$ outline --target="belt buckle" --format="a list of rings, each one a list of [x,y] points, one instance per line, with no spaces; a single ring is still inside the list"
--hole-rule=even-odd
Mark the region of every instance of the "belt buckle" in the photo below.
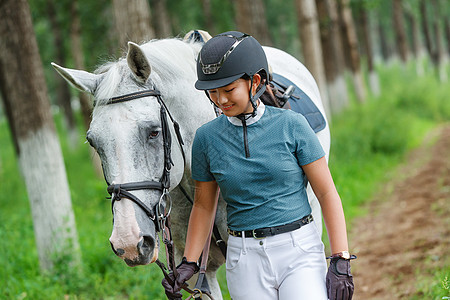
[[[229,234],[233,236],[237,237],[237,235],[235,231],[230,229],[231,228],[227,228],[228,235]]]
[[[253,238],[258,239],[263,239],[266,237],[262,236],[264,237],[257,237],[256,234],[255,230],[256,229],[252,230],[252,234]]]

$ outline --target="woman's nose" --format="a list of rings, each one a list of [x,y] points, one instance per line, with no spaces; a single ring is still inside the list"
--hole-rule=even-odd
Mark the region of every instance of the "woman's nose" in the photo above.
[[[220,105],[227,103],[228,101],[227,97],[225,97],[225,95],[219,93],[218,96],[218,100],[217,100],[219,104],[222,104]]]

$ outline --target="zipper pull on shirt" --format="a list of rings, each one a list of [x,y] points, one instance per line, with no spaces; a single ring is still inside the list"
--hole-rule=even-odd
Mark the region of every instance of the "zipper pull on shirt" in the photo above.
[[[250,157],[247,128],[248,128],[248,124],[249,125],[256,123],[262,116],[263,115],[265,110],[265,106],[262,101],[259,101],[259,105],[256,111],[256,115],[254,116],[249,115],[251,114],[242,114],[235,116],[231,117],[227,117],[228,121],[232,124],[236,126],[242,126],[243,128],[244,150],[245,148],[245,157],[248,158]]]
[[[248,141],[247,132],[247,126],[245,116],[243,119],[242,117],[243,133],[244,144],[245,154],[246,158],[249,158],[250,156]]]

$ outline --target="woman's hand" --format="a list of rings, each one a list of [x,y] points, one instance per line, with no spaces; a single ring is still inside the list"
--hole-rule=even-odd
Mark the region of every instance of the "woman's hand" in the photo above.
[[[332,257],[326,278],[326,282],[327,292],[329,300],[351,300],[353,295],[354,289],[353,278],[350,269],[350,259],[346,259],[339,257]]]
[[[162,284],[165,290],[166,295],[168,299],[175,300],[183,299],[182,298],[181,290],[186,283],[185,282],[191,278],[194,274],[198,272],[199,268],[196,262],[188,262],[184,256],[182,262],[178,265],[176,269],[177,277],[174,276],[174,272],[170,272],[168,276],[169,276],[173,284],[169,283],[169,281],[166,277],[162,280]]]

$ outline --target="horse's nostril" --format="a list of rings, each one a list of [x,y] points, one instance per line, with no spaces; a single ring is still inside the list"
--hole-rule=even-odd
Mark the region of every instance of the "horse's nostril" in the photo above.
[[[138,243],[137,247],[140,254],[144,256],[146,256],[150,255],[153,251],[155,244],[155,242],[153,238],[149,236],[144,236],[142,240]]]
[[[113,251],[116,255],[120,257],[121,256],[126,252],[122,249],[115,249],[112,243],[110,242],[111,247]]]

